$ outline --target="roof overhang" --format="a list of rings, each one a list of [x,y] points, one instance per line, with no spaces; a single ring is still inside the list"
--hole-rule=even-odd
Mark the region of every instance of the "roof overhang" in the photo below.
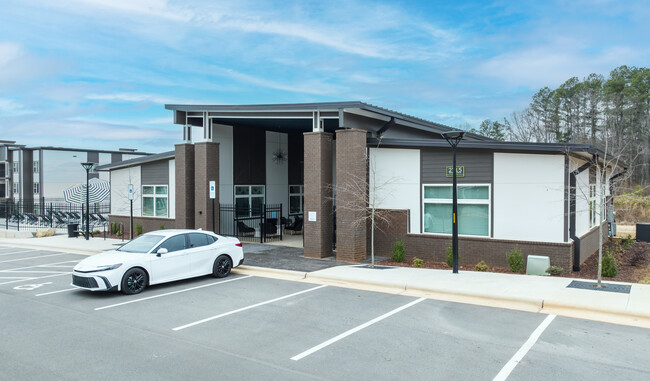
[[[162,153],[144,156],[127,160],[117,162],[98,166],[94,170],[101,171],[108,171],[125,168],[162,160],[169,160],[175,158],[175,151],[170,151]]]

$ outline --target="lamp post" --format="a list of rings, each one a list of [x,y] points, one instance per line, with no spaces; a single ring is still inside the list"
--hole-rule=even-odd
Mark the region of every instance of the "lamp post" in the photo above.
[[[453,165],[452,172],[453,170],[453,181],[452,196],[453,200],[452,220],[452,244],[453,266],[453,273],[458,273],[458,228],[457,205],[457,184],[456,161],[456,148],[462,139],[465,132],[463,131],[450,131],[441,134],[452,147]]]
[[[86,170],[86,204],[85,227],[86,225],[85,234],[85,239],[89,241],[89,233],[90,235],[89,226],[89,172],[93,167],[95,163],[89,162],[83,162],[85,163],[81,163],[82,167]]]

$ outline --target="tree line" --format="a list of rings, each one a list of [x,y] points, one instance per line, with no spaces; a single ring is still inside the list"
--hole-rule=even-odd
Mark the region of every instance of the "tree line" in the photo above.
[[[478,128],[470,131],[499,140],[526,142],[557,143],[587,143],[599,148],[611,156],[616,156],[626,163],[630,172],[630,183],[636,184],[650,185],[650,69],[642,67],[621,66],[611,71],[607,78],[598,74],[591,74],[582,80],[576,77],[572,77],[555,89],[544,87],[534,94],[528,107],[521,111],[513,113],[501,121],[484,120]]]

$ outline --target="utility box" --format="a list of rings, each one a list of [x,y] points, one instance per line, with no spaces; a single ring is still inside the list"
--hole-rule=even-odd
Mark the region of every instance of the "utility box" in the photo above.
[[[650,242],[650,223],[636,223],[636,240],[640,242],[642,241],[645,242]]]
[[[550,275],[546,271],[550,266],[550,258],[547,256],[542,256],[528,255],[527,258],[526,274],[531,275]]]

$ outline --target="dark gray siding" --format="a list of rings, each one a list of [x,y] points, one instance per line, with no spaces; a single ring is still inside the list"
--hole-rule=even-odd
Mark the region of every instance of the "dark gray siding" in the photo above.
[[[166,160],[156,162],[143,164],[141,167],[141,177],[142,185],[169,185],[169,162],[170,161]]]
[[[34,199],[33,186],[33,150],[25,149],[23,151],[21,179],[20,180],[22,183],[22,197],[25,199]]]
[[[459,183],[487,183],[492,184],[493,180],[493,152],[489,152],[474,150],[467,150],[457,149],[457,166],[465,166],[465,176],[457,178]],[[452,177],[446,177],[446,167],[452,165],[452,153],[451,148],[447,149],[421,149],[421,179],[422,183],[452,183]]]
[[[303,171],[304,151],[304,138],[302,133],[290,133],[288,136],[288,177],[289,185],[298,185],[304,183]]]
[[[122,154],[120,153],[111,153],[111,163],[119,162],[122,161]]]
[[[233,165],[234,175],[234,185],[261,185],[266,184],[266,164],[265,160],[266,154],[266,134],[264,129],[252,128],[241,126],[234,126],[233,131],[233,151],[234,161]]]

